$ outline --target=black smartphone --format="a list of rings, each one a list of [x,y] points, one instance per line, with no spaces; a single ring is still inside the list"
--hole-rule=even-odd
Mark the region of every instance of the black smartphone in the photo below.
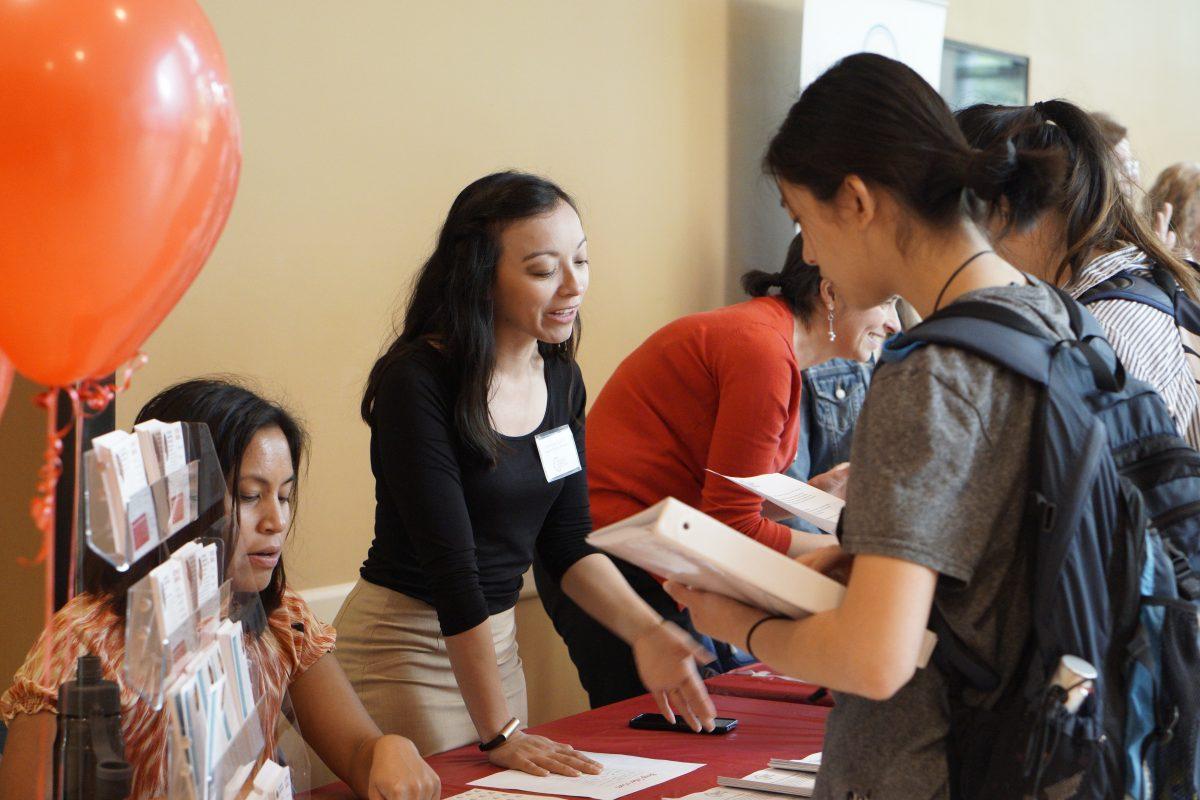
[[[636,729],[690,733],[696,733],[680,715],[676,715],[676,722],[672,725],[662,714],[642,713],[630,720],[629,726]],[[713,731],[701,731],[702,734],[711,735],[719,735],[728,733],[736,728],[738,724],[738,719],[717,717],[714,721],[715,726]]]

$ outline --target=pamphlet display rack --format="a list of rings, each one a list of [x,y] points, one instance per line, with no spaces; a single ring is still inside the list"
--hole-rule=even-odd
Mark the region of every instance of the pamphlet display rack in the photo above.
[[[196,523],[209,528],[225,515],[226,484],[209,430],[205,423],[181,423],[187,464],[137,490],[128,498],[122,498],[112,491],[106,491],[106,474],[120,468],[105,463],[93,449],[84,454],[82,471],[83,527],[88,547],[119,571],[125,571],[143,555],[177,536],[185,535]]]
[[[154,711],[165,716],[168,733],[167,768],[167,800],[239,800],[243,798],[291,798],[291,792],[308,789],[310,773],[307,752],[286,692],[281,695],[269,690],[263,658],[270,658],[274,648],[268,637],[274,636],[257,592],[235,592],[232,580],[223,580],[216,592],[200,598],[188,574],[188,612],[169,625],[171,614],[163,612],[164,594],[171,590],[155,571],[132,586],[127,595],[125,683]],[[253,793],[254,781],[267,770],[283,774],[272,791]],[[192,541],[201,548],[212,545],[223,547],[222,537],[204,537]]]
[[[153,421],[135,427],[133,434],[114,432],[83,455],[80,520],[87,548],[119,573],[133,572],[134,581],[126,591],[122,682],[152,714],[162,715],[167,745],[166,800],[281,800],[308,788],[310,772],[306,752],[286,691],[270,690],[262,660],[275,658],[278,651],[258,591],[238,591],[233,564],[237,532],[227,513],[227,486],[208,426],[202,423],[161,423]],[[85,584],[96,573],[80,569],[78,591],[96,590]]]

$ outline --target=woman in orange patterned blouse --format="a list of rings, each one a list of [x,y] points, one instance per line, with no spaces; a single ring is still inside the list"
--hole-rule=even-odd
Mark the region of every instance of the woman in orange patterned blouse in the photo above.
[[[307,436],[289,412],[241,387],[224,381],[198,380],[182,383],[160,393],[142,409],[138,420],[206,422],[209,426],[228,485],[229,540],[227,571],[235,592],[258,593],[267,618],[256,625],[247,620],[247,656],[258,666],[258,701],[266,717],[277,716],[285,690],[289,693],[300,731],[321,759],[360,796],[393,800],[435,800],[440,794],[439,780],[406,737],[382,734],[363,708],[331,652],[335,641],[335,630],[315,618],[302,599],[287,586],[280,552],[294,512],[296,484]],[[150,553],[125,573],[118,573],[94,556],[84,572],[88,591],[77,596],[55,615],[0,701],[0,715],[10,727],[5,753],[0,762],[0,798],[28,798],[49,785],[58,686],[73,677],[77,657],[89,653],[100,657],[105,677],[120,685],[125,753],[134,770],[132,799],[166,797],[168,714],[151,710],[123,680],[125,590],[163,560],[158,553]],[[269,718],[263,729],[274,730]]]

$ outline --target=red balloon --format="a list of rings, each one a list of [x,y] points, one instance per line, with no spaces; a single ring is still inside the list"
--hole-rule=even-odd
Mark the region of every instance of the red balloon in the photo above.
[[[10,394],[13,377],[13,369],[12,365],[2,352],[0,355],[0,419],[2,419],[6,404]]]
[[[55,386],[109,373],[132,356],[189,287],[216,243],[232,206],[241,164],[240,129],[222,50],[206,18],[194,0],[0,0],[0,345],[17,370],[39,383]]]

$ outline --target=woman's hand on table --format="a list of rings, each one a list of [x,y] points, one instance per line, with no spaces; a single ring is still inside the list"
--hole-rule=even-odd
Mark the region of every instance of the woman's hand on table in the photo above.
[[[796,561],[829,577],[843,584],[848,584],[850,572],[853,565],[853,556],[845,552],[840,545],[833,545],[808,552],[796,558]]]
[[[574,750],[570,745],[559,743],[543,737],[518,731],[504,744],[488,752],[488,760],[496,766],[519,770],[535,776],[544,777],[552,773],[576,778],[584,773],[595,775],[602,773],[602,765]]]
[[[412,742],[407,738],[396,735],[383,735],[375,742],[369,777],[369,800],[439,800],[441,788],[440,778],[421,757]]]
[[[850,473],[850,462],[844,462],[823,473],[809,478],[808,483],[814,487],[833,495],[845,501],[846,486]]]
[[[662,621],[634,639],[632,647],[639,675],[644,685],[654,698],[663,716],[673,722],[678,712],[695,732],[714,729],[716,711],[695,665],[707,663],[715,658],[679,627],[668,621]]]

